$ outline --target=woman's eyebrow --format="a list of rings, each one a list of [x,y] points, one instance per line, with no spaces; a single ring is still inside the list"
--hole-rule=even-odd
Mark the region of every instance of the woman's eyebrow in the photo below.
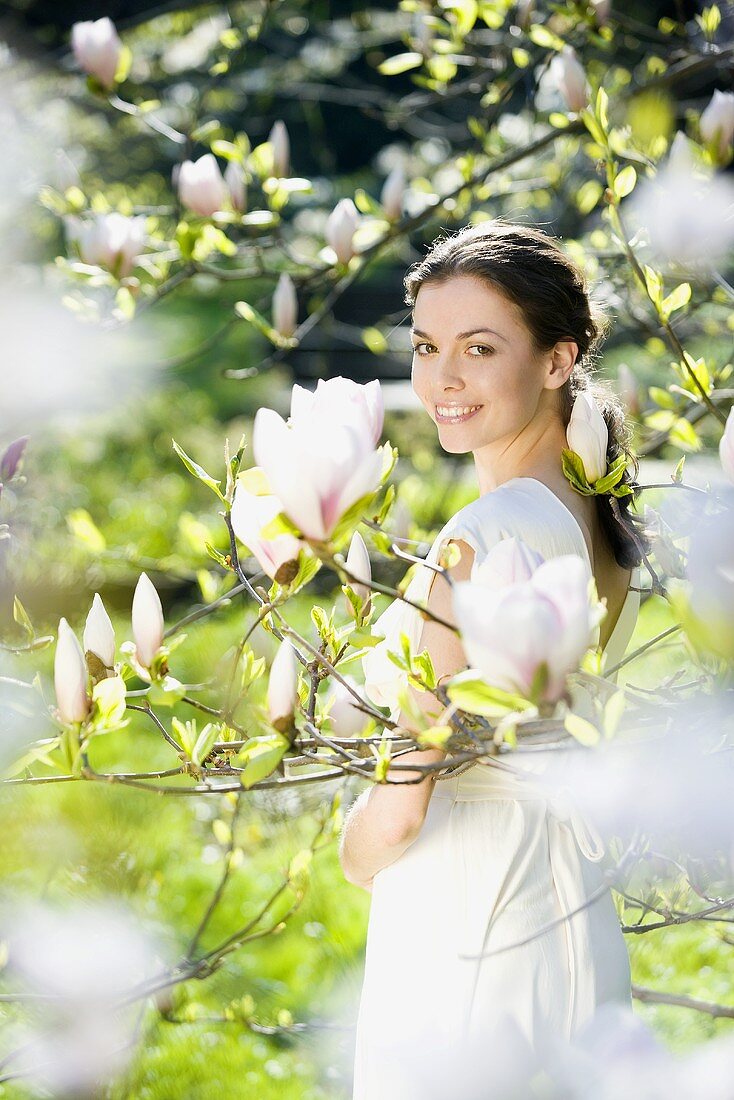
[[[490,333],[507,342],[507,338],[495,330],[490,329],[485,327],[481,327],[457,334],[456,339],[458,340],[467,338],[470,336],[482,333]],[[425,338],[431,341],[431,336],[417,328],[411,328],[411,333]]]

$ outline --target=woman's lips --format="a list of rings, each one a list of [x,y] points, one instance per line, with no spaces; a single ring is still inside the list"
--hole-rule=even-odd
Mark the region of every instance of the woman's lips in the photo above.
[[[437,422],[446,424],[459,423],[466,421],[474,416],[483,407],[482,405],[474,406],[461,406],[462,409],[470,408],[472,411],[463,414],[457,414],[447,415],[440,413],[438,405],[436,408],[436,418]]]

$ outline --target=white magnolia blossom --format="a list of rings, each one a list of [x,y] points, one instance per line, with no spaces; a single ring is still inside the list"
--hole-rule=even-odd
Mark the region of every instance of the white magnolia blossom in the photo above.
[[[281,272],[272,298],[272,316],[274,328],[282,335],[288,337],[293,335],[297,327],[298,311],[298,302],[296,290],[290,275],[286,272]]]
[[[268,141],[273,145],[273,166],[274,176],[281,178],[288,177],[290,170],[290,143],[286,124],[281,120],[276,120],[269,134]]]
[[[587,479],[591,485],[606,474],[607,468],[608,428],[597,402],[592,394],[582,390],[576,395],[570,420],[566,430],[566,436],[569,448],[578,454],[582,459]]]
[[[690,538],[686,571],[690,587],[690,606],[692,611],[705,626],[711,643],[718,652],[734,655],[734,509],[729,507],[709,515],[702,515]]]
[[[246,209],[247,197],[246,177],[243,165],[238,161],[230,160],[225,170],[224,179],[229,193],[230,203],[235,211],[242,212]]]
[[[569,45],[564,45],[561,51],[554,56],[548,70],[548,80],[557,87],[564,99],[568,110],[572,112],[579,112],[587,106],[589,98],[589,91],[585,71],[573,47]]]
[[[732,406],[729,411],[724,431],[719,443],[719,453],[722,469],[729,480],[734,484],[734,406]]]
[[[580,556],[571,553],[540,563],[527,581],[495,587],[492,561],[486,558],[474,569],[472,580],[456,582],[453,587],[453,604],[465,651],[470,662],[491,686],[528,696],[538,671],[545,664],[548,676],[539,696],[543,702],[555,702],[565,694],[567,677],[578,669],[582,658],[591,644],[594,631],[606,611],[603,605],[590,599],[590,577],[588,567]]]
[[[700,129],[701,135],[706,142],[717,142],[718,155],[722,159],[726,158],[734,142],[734,92],[723,92],[719,90],[715,90],[709,103],[700,116]]]
[[[67,723],[82,722],[90,712],[91,702],[87,692],[88,673],[84,653],[74,632],[66,619],[62,617],[59,622],[54,664],[54,685],[58,709],[63,722]]]
[[[124,278],[131,273],[146,245],[146,219],[145,215],[127,216],[117,212],[113,212],[82,219],[72,216],[66,220],[68,238],[78,246],[80,256],[84,263],[103,267],[119,278]]]
[[[294,713],[298,699],[298,668],[296,655],[293,644],[285,637],[281,642],[271,665],[267,694],[267,709],[270,722],[276,726],[290,719]]]
[[[368,600],[371,595],[371,589],[369,583],[372,577],[370,560],[367,547],[359,531],[355,531],[352,537],[345,563],[347,570],[364,583],[347,578],[347,582],[363,600]]]
[[[111,88],[115,82],[115,78],[122,49],[122,44],[111,19],[106,16],[95,21],[84,21],[75,23],[72,27],[71,36],[72,49],[77,62],[82,69],[94,77],[106,88]]]
[[[229,195],[229,191],[215,156],[211,153],[206,153],[195,161],[186,160],[180,166],[177,176],[177,185],[179,197],[182,203],[194,213],[204,217],[209,217],[218,211],[223,209]]]
[[[256,463],[265,471],[269,484],[282,503],[285,512],[307,539],[327,540],[341,518],[353,503],[377,489],[382,478],[383,450],[376,447],[382,428],[384,411],[379,381],[375,380],[363,386],[341,377],[329,380],[320,380],[314,393],[294,384],[291,399],[291,413],[288,425],[275,410],[260,408],[255,416],[252,445]]]
[[[145,572],[141,573],[134,592],[132,604],[132,626],[137,658],[143,668],[149,668],[158,650],[163,643],[164,629],[164,619],[162,605],[157,590]]]
[[[523,583],[529,580],[544,560],[543,556],[517,536],[503,538],[492,546],[482,561],[473,571],[473,579],[480,578],[483,586],[491,588],[501,588],[507,585]]]
[[[83,636],[83,645],[85,653],[89,650],[96,655],[107,668],[113,668],[115,659],[115,635],[112,623],[99,593],[95,593],[90,611],[87,616]]]
[[[280,534],[273,539],[266,539],[261,536],[260,531],[284,509],[281,501],[273,494],[257,495],[248,491],[240,481],[236,486],[231,511],[231,522],[235,534],[251,552],[268,576],[274,580],[281,566],[297,558],[302,544],[300,540],[289,533]]]
[[[342,198],[336,205],[327,218],[325,233],[326,241],[332,249],[341,263],[348,264],[355,252],[353,245],[354,234],[359,226],[361,219],[353,200],[349,198]]]
[[[398,221],[402,215],[405,186],[405,171],[402,165],[397,165],[389,173],[383,185],[381,193],[381,203],[389,221]]]
[[[685,135],[677,134],[671,145],[668,156],[654,179],[642,179],[627,202],[631,222],[646,232],[651,259],[658,263],[670,263],[693,270],[708,270],[725,259],[734,244],[734,219],[731,212],[734,201],[734,183],[722,173],[715,174],[696,160],[692,146]]]
[[[351,693],[340,681],[331,680],[324,702],[330,704],[329,716],[335,736],[344,737],[355,737],[361,734],[368,719],[368,715],[355,706],[356,701]],[[363,698],[363,692],[355,678],[348,674],[344,674],[344,679],[357,693],[358,697]]]

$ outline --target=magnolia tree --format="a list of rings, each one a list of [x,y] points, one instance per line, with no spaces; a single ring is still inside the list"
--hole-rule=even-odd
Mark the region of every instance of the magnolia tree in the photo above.
[[[319,382],[315,392],[293,385],[288,419],[264,406],[234,453],[225,439],[223,471],[209,472],[173,441],[185,469],[211,491],[230,549],[204,548],[230,583],[227,593],[167,627],[156,584],[142,571],[131,604],[129,637],[120,645],[100,595],[95,593],[79,640],[72,607],[53,637],[39,636],[19,597],[14,600],[17,631],[3,645],[21,661],[54,644],[54,698],[40,677],[25,682],[45,700],[48,727],[26,745],[6,773],[6,786],[88,782],[129,785],[172,797],[233,797],[235,808],[251,794],[356,777],[379,784],[401,781],[401,769],[428,775],[518,753],[549,735],[580,748],[561,778],[608,839],[614,854],[604,880],[615,887],[623,930],[634,935],[693,921],[727,920],[734,901],[731,698],[734,663],[734,418],[727,382],[733,366],[691,354],[688,338],[730,330],[733,291],[723,272],[734,241],[733,186],[723,171],[734,155],[734,94],[708,91],[678,126],[680,87],[692,77],[712,79],[732,65],[718,8],[710,6],[688,26],[666,19],[647,27],[600,2],[553,5],[403,1],[384,40],[403,44],[375,61],[386,118],[396,110],[416,149],[393,165],[376,198],[363,189],[325,205],[293,163],[287,127],[275,119],[266,141],[253,146],[245,130],[224,125],[203,105],[201,119],[181,108],[140,36],[125,45],[108,18],[75,25],[70,46],[97,108],[129,117],[176,153],[167,202],[153,213],[85,189],[83,177],[41,196],[66,227],[68,303],[86,317],[122,326],[200,273],[232,283],[272,277],[269,302],[237,301],[232,321],[254,325],[271,346],[268,365],[282,360],[330,313],[345,290],[410,234],[501,213],[517,193],[549,197],[548,183],[568,195],[581,224],[577,239],[565,243],[594,277],[607,272],[610,295],[669,361],[670,385],[646,388],[627,365],[618,379],[648,455],[719,446],[717,474],[703,489],[685,482],[683,457],[659,485],[626,482],[626,457],[607,466],[607,427],[594,402],[579,396],[568,429],[562,469],[577,493],[633,495],[655,536],[651,555],[643,550],[643,594],[667,601],[675,622],[610,668],[597,642],[605,608],[579,556],[546,561],[516,538],[504,539],[477,566],[470,581],[454,582],[455,547],[443,546],[435,563],[424,566],[413,541],[395,534],[397,448],[383,438],[383,400],[379,381],[361,386],[342,376]],[[182,982],[207,979],[232,952],[278,928],[303,901],[314,852],[334,841],[342,822],[342,791],[326,796],[311,845],[298,852],[256,921],[213,937],[211,920],[242,857],[235,816],[225,832],[223,875],[184,956],[161,964],[105,1002],[109,1009],[147,1003]],[[411,600],[407,582],[425,567],[447,577],[468,667],[439,683],[429,654],[403,633],[399,649],[386,651],[375,614],[377,597],[402,598],[426,619],[434,617],[425,600]],[[176,673],[187,627],[240,599],[253,617],[228,660],[229,674],[215,705]],[[97,766],[97,745],[111,732],[125,738],[132,711],[140,712],[171,752],[168,768],[113,773]],[[421,159],[418,121],[465,91],[478,98],[459,153],[438,166]],[[271,14],[256,22],[242,8],[243,25],[227,24],[210,45],[209,80],[219,87],[243,69]],[[687,667],[660,683],[615,685],[610,676],[672,637],[683,639]],[[296,630],[287,604],[327,569],[340,581],[341,596],[311,606],[312,633]],[[385,682],[404,676],[397,717],[380,698],[366,696],[355,668],[380,661]],[[682,1004],[713,1016],[732,1016],[729,1006],[635,988],[638,998]],[[10,443],[2,459],[3,483],[18,481],[26,437]],[[380,582],[379,555],[406,565],[398,588]],[[677,1072],[651,1040],[645,1058],[674,1085]],[[400,764],[401,756],[418,748],[445,750],[440,762]],[[272,635],[276,653],[269,667],[252,643],[257,630]],[[590,694],[592,713],[574,714],[572,687],[581,682]],[[256,1025],[252,1006],[224,1006],[222,1017]],[[416,90],[393,100],[389,81],[411,74]],[[287,914],[272,915],[284,891],[293,899]],[[623,38],[629,64],[617,63],[613,44]],[[374,326],[369,346],[387,347],[386,334]],[[648,489],[664,497],[657,510],[644,501]]]

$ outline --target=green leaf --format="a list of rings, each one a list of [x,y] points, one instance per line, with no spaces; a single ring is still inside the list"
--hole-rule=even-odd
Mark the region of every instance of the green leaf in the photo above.
[[[450,701],[466,712],[488,717],[500,717],[510,712],[525,710],[531,708],[532,704],[520,695],[491,686],[477,674],[477,670],[469,669],[452,678],[446,686],[447,694]]]
[[[674,472],[672,476],[673,482],[678,483],[682,483],[682,478],[684,465],[686,457],[687,456],[683,455],[677,464]]]
[[[377,66],[378,71],[384,75],[390,76],[397,75],[423,65],[423,54],[416,52],[405,52],[386,59]]]
[[[619,199],[623,198],[630,194],[634,188],[637,180],[637,174],[633,165],[628,165],[621,170],[614,180],[613,189],[615,196]]]
[[[663,284],[662,276],[650,266],[646,264],[644,266],[644,272],[648,294],[652,302],[659,307],[661,303]]]
[[[575,714],[571,713],[566,715],[564,721],[564,725],[567,731],[578,741],[582,744],[590,746],[598,743],[600,739],[600,734],[597,728],[585,719]]]
[[[528,36],[532,42],[546,49],[551,49],[557,51],[562,50],[565,44],[563,40],[544,25],[536,24],[532,24],[528,30]]]
[[[149,689],[147,698],[151,705],[168,706],[174,706],[186,693],[186,686],[171,675],[166,675],[163,679],[152,683]]]
[[[276,346],[286,348],[296,346],[298,341],[291,337],[285,337],[271,326],[265,317],[250,304],[244,301],[238,301],[235,305],[235,312],[242,318],[252,324]]]
[[[673,291],[664,298],[661,304],[661,310],[663,317],[667,320],[672,313],[681,308],[689,302],[691,297],[691,285],[687,282],[683,282],[676,287]]]
[[[189,471],[199,480],[212,490],[224,504],[226,502],[220,487],[220,482],[207,473],[203,468],[190,458],[174,439],[172,439],[173,448]]]
[[[88,511],[82,507],[71,511],[66,518],[67,525],[74,536],[90,550],[96,553],[100,553],[106,549],[106,539],[94,522]]]
[[[609,469],[608,473],[594,483],[594,488],[597,494],[602,494],[607,493],[610,489],[621,481],[625,473],[628,460],[626,454],[621,454]]]
[[[261,780],[266,778],[272,774],[280,763],[289,746],[289,740],[279,732],[249,739],[236,758],[237,765],[244,767],[239,781],[248,789]]]
[[[571,449],[565,448],[562,451],[562,467],[564,475],[574,488],[583,495],[594,495],[594,491],[589,484],[581,457]]]
[[[92,697],[95,707],[90,723],[90,727],[93,732],[107,732],[118,729],[129,723],[125,720],[126,700],[126,690],[125,683],[121,676],[116,675],[111,677],[107,677],[97,682],[92,691]]]
[[[34,636],[34,629],[30,619],[19,597],[14,594],[13,611],[13,617],[16,623],[20,625],[31,638]]]
[[[212,723],[207,723],[202,730],[197,739],[193,749],[192,756],[193,763],[199,766],[203,764],[211,752],[213,746],[218,739],[219,729],[219,725]]]

